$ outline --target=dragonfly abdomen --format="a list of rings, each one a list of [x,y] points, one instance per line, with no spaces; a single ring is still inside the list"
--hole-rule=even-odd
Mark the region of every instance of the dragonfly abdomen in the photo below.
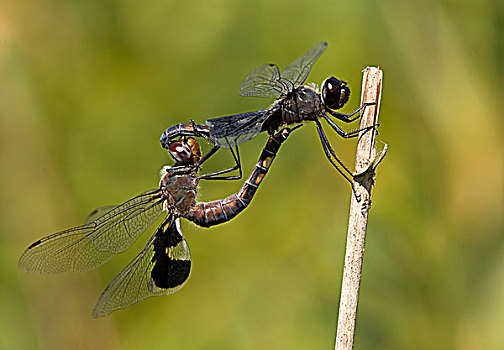
[[[286,139],[291,130],[289,129],[283,129],[283,131],[271,136],[251,174],[245,182],[239,192],[224,199],[211,202],[196,204],[186,218],[198,225],[204,227],[210,227],[231,220],[248,206],[268,171],[282,142]]]
[[[160,141],[164,148],[166,148],[174,138],[184,136],[192,136],[208,138],[210,133],[208,126],[204,125],[196,124],[193,122],[190,123],[180,123],[167,128],[165,132],[161,136]]]

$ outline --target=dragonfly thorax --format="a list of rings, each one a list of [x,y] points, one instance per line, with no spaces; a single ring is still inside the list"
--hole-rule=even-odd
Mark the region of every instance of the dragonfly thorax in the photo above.
[[[286,96],[286,98],[280,101],[282,108],[282,119],[284,124],[298,123],[303,121],[316,119],[323,112],[322,101],[320,96],[314,88],[307,86],[299,86],[290,94]]]
[[[165,202],[164,205],[165,209],[169,209],[183,215],[187,214],[190,209],[196,202],[196,195],[198,180],[196,176],[192,173],[180,174],[167,173],[165,173],[160,182],[160,187],[165,198]]]

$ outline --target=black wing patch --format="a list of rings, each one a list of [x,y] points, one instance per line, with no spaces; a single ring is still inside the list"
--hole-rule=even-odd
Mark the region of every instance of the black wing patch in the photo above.
[[[93,311],[93,318],[105,316],[116,310],[128,307],[135,303],[150,297],[173,294],[184,286],[189,277],[191,268],[190,251],[180,229],[180,220],[168,217],[159,227],[140,254],[123,269],[106,288],[100,297]]]
[[[52,274],[89,271],[103,264],[116,254],[125,250],[131,246],[141,233],[147,229],[161,215],[163,198],[160,191],[156,189],[140,195],[118,206],[111,206],[109,210],[100,208],[92,213],[86,224],[50,235],[35,242],[28,247],[22,255],[19,261],[20,269],[29,272]]]

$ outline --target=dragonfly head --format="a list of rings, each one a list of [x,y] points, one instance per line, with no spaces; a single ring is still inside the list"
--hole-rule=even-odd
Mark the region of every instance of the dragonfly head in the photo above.
[[[201,157],[201,153],[199,145],[197,141],[193,138],[189,137],[190,138],[183,138],[179,140],[173,141],[169,144],[168,148],[168,152],[178,165],[193,165],[198,163]]]
[[[323,103],[327,108],[334,110],[338,109],[344,106],[348,100],[350,95],[350,90],[346,82],[338,79],[334,77],[330,77],[322,83],[322,88],[321,95]]]

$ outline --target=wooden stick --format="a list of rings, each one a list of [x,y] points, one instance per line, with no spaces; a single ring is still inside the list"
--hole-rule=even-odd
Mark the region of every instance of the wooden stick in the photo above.
[[[342,283],[335,350],[347,350],[353,348],[358,299],[366,232],[368,213],[371,203],[370,197],[371,188],[374,183],[374,171],[376,166],[383,157],[387,149],[386,144],[381,152],[377,153],[374,147],[376,131],[372,129],[367,132],[361,132],[358,142],[354,177],[355,181],[354,185],[355,191],[352,195],[347,238],[345,260]],[[361,129],[377,124],[380,103],[383,72],[377,67],[367,67],[363,74],[361,105],[365,102],[376,102],[376,105],[367,107],[362,116],[360,125]]]

